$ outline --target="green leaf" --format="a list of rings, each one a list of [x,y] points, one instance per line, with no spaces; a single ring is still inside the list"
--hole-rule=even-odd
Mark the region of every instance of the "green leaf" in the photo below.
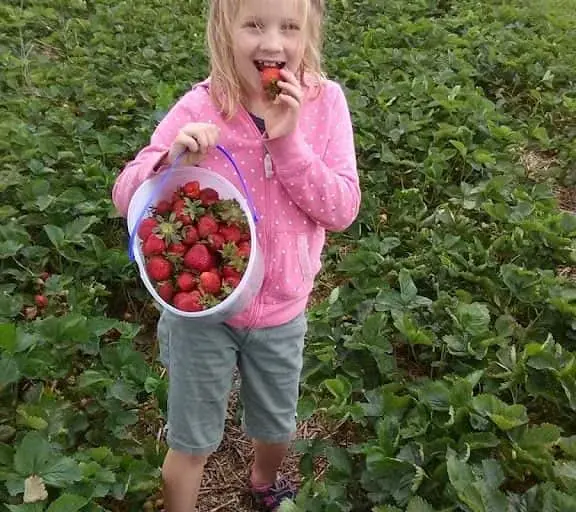
[[[61,494],[58,499],[51,503],[46,512],[77,512],[90,501],[84,497],[72,494]]]
[[[461,329],[473,336],[479,336],[486,333],[489,329],[490,317],[489,311],[486,305],[478,303],[473,303],[471,304],[459,304],[456,311],[456,318]]]
[[[49,443],[40,433],[34,432],[29,432],[22,440],[16,451],[14,459],[14,468],[19,474],[25,477],[29,476],[33,474],[40,475],[47,466],[52,456]]]
[[[329,463],[332,468],[336,470],[349,476],[352,476],[352,463],[347,451],[345,448],[343,448],[332,446],[328,446],[326,449],[326,455]]]
[[[473,398],[472,405],[478,414],[482,416],[487,417],[502,430],[510,430],[516,427],[526,424],[528,421],[527,411],[523,405],[508,405],[495,396],[490,394],[482,394]]]
[[[336,379],[327,379],[323,382],[326,387],[335,398],[341,402],[346,401],[350,395],[352,391],[352,386],[348,380],[344,377],[342,375],[338,375]]]
[[[14,354],[17,345],[16,326],[13,324],[0,324],[0,349],[4,350],[10,354]],[[2,374],[0,371],[0,375]]]
[[[401,269],[399,276],[399,281],[401,292],[402,301],[407,304],[417,296],[417,289],[410,275],[409,271],[405,269]]]
[[[6,241],[0,241],[0,259],[5,259],[11,257],[17,256],[18,251],[24,247],[24,245],[14,240],[8,240]]]
[[[420,497],[416,496],[410,500],[406,512],[435,512],[433,507],[426,502],[425,500]]]
[[[42,471],[42,476],[46,484],[55,487],[65,488],[74,482],[82,480],[82,474],[77,462],[72,459],[67,457],[63,457],[47,467]]]
[[[11,357],[2,357],[0,360],[0,392],[7,386],[18,381],[20,377],[20,372],[17,364],[15,360]]]
[[[65,243],[65,233],[60,227],[52,225],[45,225],[44,229],[50,240],[55,247],[55,248],[59,249],[63,247]]]

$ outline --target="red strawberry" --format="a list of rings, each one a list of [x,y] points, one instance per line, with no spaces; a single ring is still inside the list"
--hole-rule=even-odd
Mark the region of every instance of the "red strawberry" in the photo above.
[[[196,281],[194,277],[191,273],[187,272],[183,272],[178,276],[177,281],[177,286],[179,290],[185,291],[189,291],[193,290],[196,286]]]
[[[156,213],[159,215],[164,215],[168,214],[171,210],[172,206],[170,202],[166,200],[164,200],[159,202],[156,206]]]
[[[193,226],[187,226],[184,230],[184,238],[183,243],[187,245],[194,245],[199,239],[199,237],[197,229]]]
[[[224,278],[224,284],[229,286],[234,289],[237,288],[240,283],[241,279],[241,277],[231,276]]]
[[[147,257],[164,253],[166,250],[166,245],[163,239],[159,238],[156,234],[151,234],[144,243],[142,248],[143,254]]]
[[[158,226],[158,221],[151,217],[143,219],[139,226],[138,231],[138,235],[142,241],[146,241],[148,237],[152,234],[153,230]]]
[[[200,302],[200,295],[196,292],[179,292],[174,298],[174,306],[181,311],[192,312],[202,311],[204,309]]]
[[[249,258],[251,251],[251,247],[250,242],[241,242],[238,247],[238,255],[244,258]]]
[[[174,290],[172,283],[168,281],[158,283],[156,289],[159,295],[165,302],[170,302],[173,296]]]
[[[211,248],[212,248],[217,251],[222,249],[226,241],[223,235],[219,233],[213,233],[208,236],[208,240]]]
[[[44,308],[48,306],[48,300],[46,296],[42,295],[36,295],[34,298],[35,304],[40,308]]]
[[[218,232],[219,227],[217,221],[210,215],[203,215],[198,221],[197,225],[198,233],[200,238],[207,238],[210,234]]]
[[[187,247],[182,243],[173,243],[168,246],[167,251],[170,254],[181,256],[182,256],[186,253],[187,249]]]
[[[217,295],[221,290],[221,281],[220,277],[217,273],[209,272],[203,272],[200,276],[200,285],[203,291],[210,294]]]
[[[200,185],[198,181],[193,181],[186,183],[182,188],[183,194],[192,199],[196,199],[200,197]]]
[[[146,270],[150,278],[157,282],[162,281],[168,280],[172,273],[172,264],[162,256],[152,256],[148,261],[146,265]]]
[[[277,83],[280,79],[281,81],[280,69],[275,67],[265,67],[260,73],[261,83],[267,94],[270,99],[275,99],[276,97],[281,91]]]
[[[236,243],[240,241],[241,235],[241,231],[238,226],[231,224],[233,225],[220,225],[219,231],[224,237],[227,242],[232,242]]]
[[[203,206],[209,206],[219,201],[219,195],[217,191],[211,188],[206,188],[201,190],[200,195],[200,199]]]
[[[189,268],[201,272],[208,271],[214,264],[213,256],[205,245],[201,244],[196,244],[190,248],[184,257],[184,265]]]
[[[237,270],[231,266],[224,266],[222,269],[222,275],[226,278],[233,277],[231,278],[236,278],[240,279],[243,275]]]
[[[251,238],[250,233],[251,232],[243,232],[241,235],[240,240],[241,242],[250,241]]]

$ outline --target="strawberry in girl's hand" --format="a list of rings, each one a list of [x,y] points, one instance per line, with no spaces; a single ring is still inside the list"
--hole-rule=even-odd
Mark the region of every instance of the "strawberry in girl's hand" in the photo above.
[[[260,74],[261,80],[262,85],[267,94],[269,98],[273,100],[280,94],[281,90],[277,83],[280,79],[281,81],[280,69],[275,67],[266,67],[261,70]]]

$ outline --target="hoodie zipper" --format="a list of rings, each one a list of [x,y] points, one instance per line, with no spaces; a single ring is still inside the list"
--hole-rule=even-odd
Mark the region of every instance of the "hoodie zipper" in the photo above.
[[[262,144],[264,152],[264,169],[266,180],[264,180],[264,188],[265,206],[264,210],[268,212],[268,206],[270,201],[268,181],[273,175],[273,165],[271,157],[266,148],[263,142],[263,135],[260,131],[247,111],[244,107],[240,107],[243,115],[246,121],[254,132],[257,133]],[[253,311],[249,318],[247,328],[252,329],[255,325],[261,313],[263,304],[260,300],[256,300],[253,309]],[[261,218],[263,233],[261,248],[262,254],[264,255],[268,246],[268,240],[269,234],[266,228],[266,223],[269,217],[266,215],[263,221]],[[261,290],[262,290],[266,284],[266,278],[263,279]],[[263,263],[265,266],[266,263],[263,258]]]

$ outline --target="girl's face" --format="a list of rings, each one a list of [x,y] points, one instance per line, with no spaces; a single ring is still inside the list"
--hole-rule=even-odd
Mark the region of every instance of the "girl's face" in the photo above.
[[[245,95],[252,100],[263,97],[263,91],[260,81],[259,71],[265,66],[285,67],[294,73],[298,71],[304,54],[305,46],[305,28],[303,24],[303,9],[302,0],[244,0],[232,29],[233,53],[236,68]]]

